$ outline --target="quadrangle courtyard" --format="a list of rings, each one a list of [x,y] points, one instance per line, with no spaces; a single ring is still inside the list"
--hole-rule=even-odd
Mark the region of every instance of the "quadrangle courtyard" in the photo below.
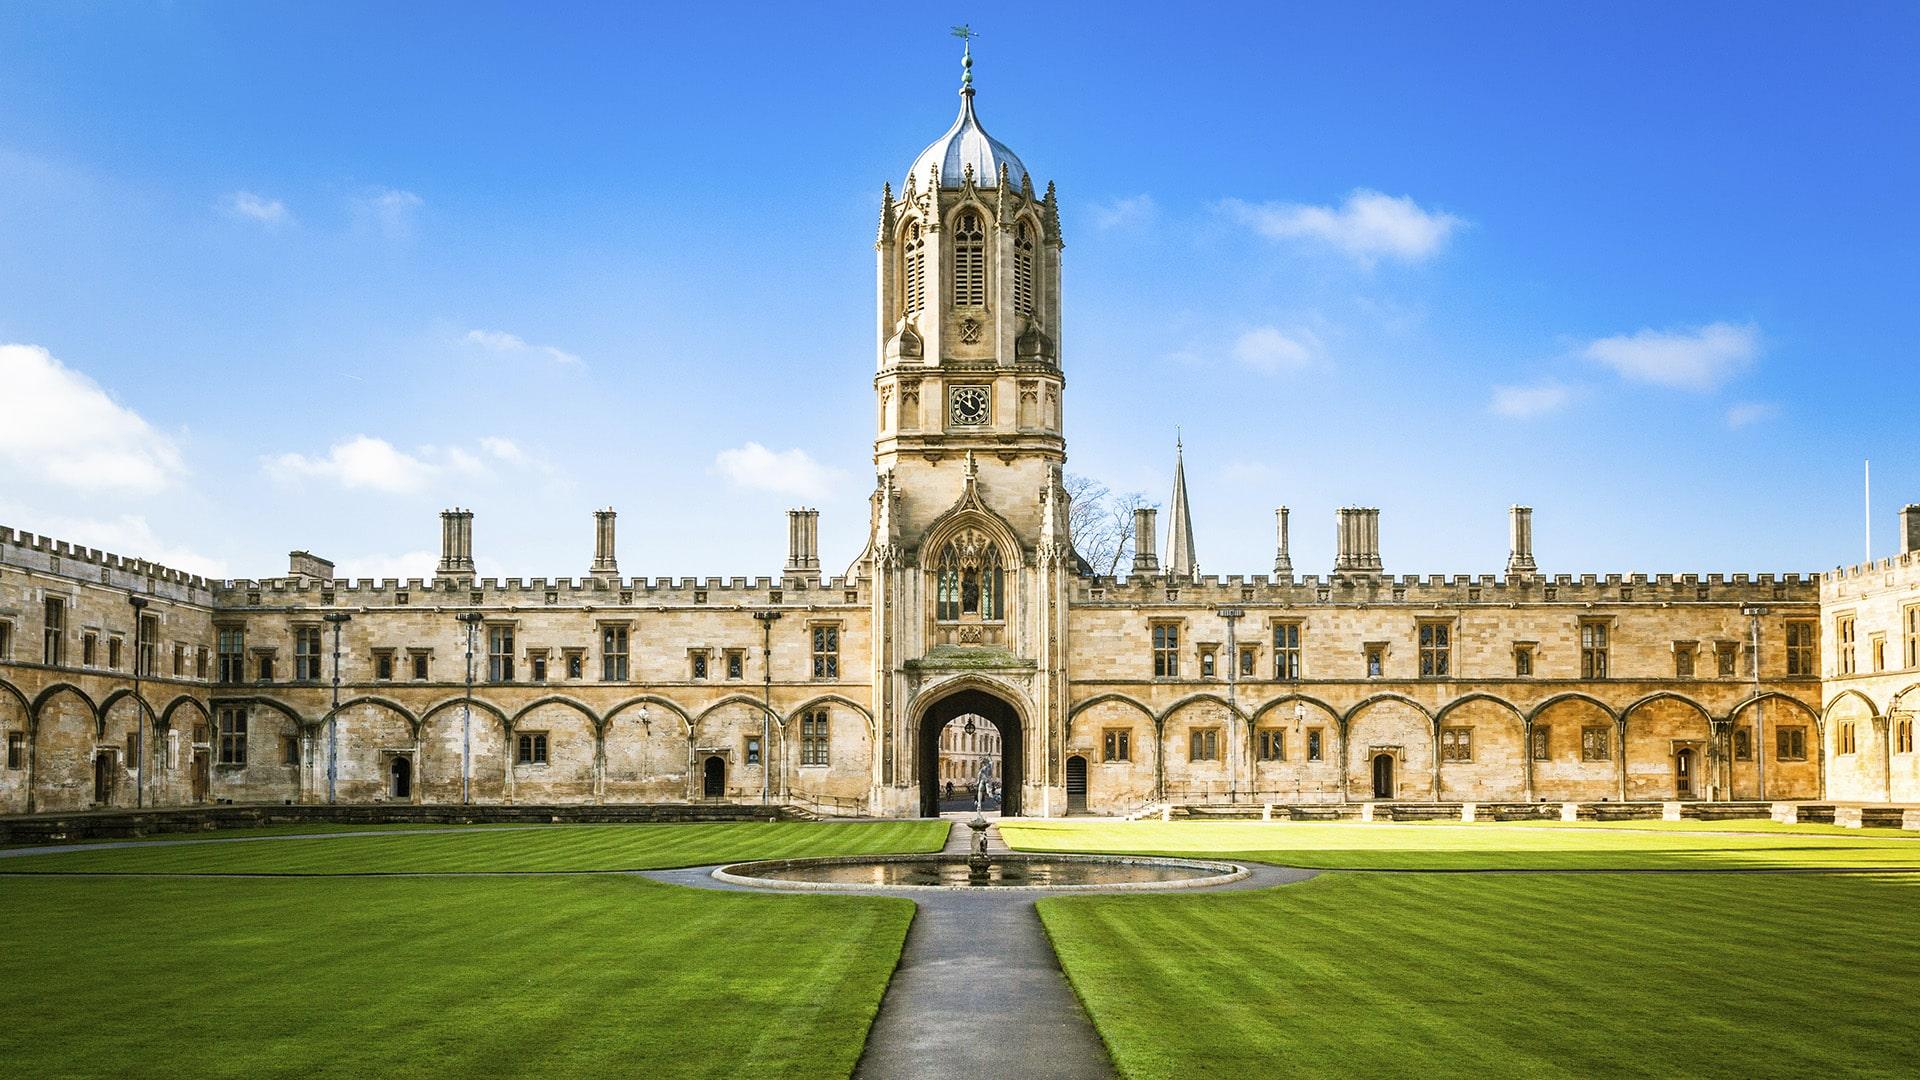
[[[938,851],[948,840],[948,821],[535,826],[261,832],[11,853],[0,864],[8,917],[0,931],[0,1055],[10,1075],[45,1077],[438,1076],[848,1077],[883,1055],[868,1040],[916,918],[916,901],[889,896],[704,891],[644,875],[742,860]],[[1060,1063],[1074,1075],[1181,1076],[1908,1076],[1920,1041],[1914,1002],[1920,840],[1890,831],[1695,823],[1625,826],[1007,820],[997,832],[1014,850],[1180,855],[1317,871],[1309,880],[1231,891],[1005,898],[1042,923],[1061,972],[1111,1059]],[[988,955],[1002,944],[986,934],[964,947]],[[928,1060],[924,1075],[965,1069]]]

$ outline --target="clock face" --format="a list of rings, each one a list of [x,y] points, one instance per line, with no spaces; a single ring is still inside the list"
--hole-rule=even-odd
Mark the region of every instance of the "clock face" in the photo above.
[[[987,386],[958,386],[952,388],[950,394],[950,416],[952,424],[959,426],[982,426],[990,421],[990,392]]]

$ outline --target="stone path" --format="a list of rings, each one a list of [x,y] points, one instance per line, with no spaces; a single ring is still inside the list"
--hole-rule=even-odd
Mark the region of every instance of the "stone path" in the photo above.
[[[937,1074],[999,1078],[1016,1077],[1104,1080],[1114,1074],[1106,1049],[1059,966],[1033,905],[1045,892],[991,888],[940,890],[891,890],[876,888],[859,892],[910,897],[918,906],[899,964],[884,996],[855,1075],[862,1080],[915,1080]],[[1266,887],[1306,880],[1318,872],[1257,865],[1250,877],[1218,889]],[[685,870],[645,872],[654,880],[703,888],[737,889],[712,878],[710,866]],[[971,833],[962,820],[954,823],[945,850],[965,854]],[[1008,851],[996,825],[989,830],[989,851]]]

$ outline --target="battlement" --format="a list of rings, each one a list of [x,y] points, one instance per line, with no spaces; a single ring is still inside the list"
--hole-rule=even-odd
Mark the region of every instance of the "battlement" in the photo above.
[[[1822,584],[1833,584],[1874,574],[1920,570],[1920,551],[1909,551],[1864,563],[1838,567],[1819,575]]]
[[[726,606],[781,604],[846,606],[866,603],[859,580],[836,577],[823,581],[805,576],[751,577],[703,578],[496,578],[326,579],[298,577],[224,580],[213,584],[214,602],[221,608],[273,607],[295,604],[366,606],[477,606],[601,608],[605,607]]]
[[[213,604],[212,583],[200,576],[161,565],[145,559],[131,558],[33,533],[0,526],[0,565],[155,595],[190,603]]]
[[[1204,575],[1190,581],[1155,574],[1118,577],[1082,577],[1075,583],[1075,602],[1218,604],[1263,603],[1293,605],[1393,603],[1414,606],[1445,606],[1468,604],[1566,603],[1570,604],[1818,602],[1818,574],[1672,574],[1444,575],[1336,574],[1328,576]]]

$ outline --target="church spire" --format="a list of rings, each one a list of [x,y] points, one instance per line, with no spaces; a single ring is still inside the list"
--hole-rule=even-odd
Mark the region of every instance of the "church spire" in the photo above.
[[[1169,526],[1166,569],[1169,578],[1193,579],[1198,570],[1194,552],[1194,543],[1187,489],[1184,471],[1182,442],[1177,434],[1176,441],[1176,460]]]

